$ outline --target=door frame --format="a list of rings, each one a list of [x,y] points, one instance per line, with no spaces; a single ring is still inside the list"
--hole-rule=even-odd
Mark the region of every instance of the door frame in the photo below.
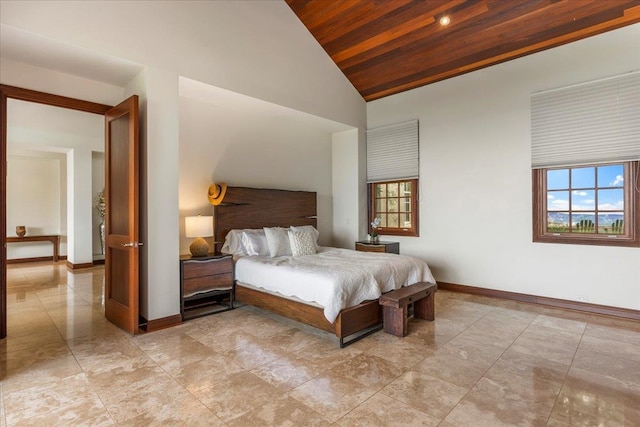
[[[104,116],[113,106],[31,90],[7,85],[0,84],[0,199],[2,203],[0,209],[0,339],[6,338],[7,332],[7,262],[6,243],[7,233],[6,229],[7,165],[7,99],[14,99],[97,114]]]

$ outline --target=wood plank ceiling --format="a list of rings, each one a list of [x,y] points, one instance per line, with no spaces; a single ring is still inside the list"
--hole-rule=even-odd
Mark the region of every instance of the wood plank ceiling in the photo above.
[[[546,49],[635,23],[640,22],[640,0],[286,0],[289,6],[338,66],[367,102]],[[450,20],[449,25],[440,25],[440,19],[446,15]]]

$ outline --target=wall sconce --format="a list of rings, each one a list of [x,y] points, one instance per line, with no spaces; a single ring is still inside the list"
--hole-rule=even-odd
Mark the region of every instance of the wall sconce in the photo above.
[[[203,216],[199,215],[195,216],[185,217],[185,236],[191,238],[196,238],[190,245],[190,251],[193,257],[200,257],[208,255],[210,247],[203,237],[211,237],[214,235],[213,230],[213,216]]]

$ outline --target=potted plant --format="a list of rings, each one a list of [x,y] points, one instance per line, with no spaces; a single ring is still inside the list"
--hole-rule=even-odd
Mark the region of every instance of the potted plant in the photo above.
[[[99,226],[100,239],[101,247],[101,253],[104,254],[105,250],[105,226],[104,219],[106,211],[106,203],[104,194],[104,190],[97,194],[95,208],[96,208],[101,219]]]
[[[379,236],[376,230],[380,226],[381,222],[381,218],[377,217],[370,223],[371,227],[371,231],[369,233],[369,241],[374,243],[378,243]]]

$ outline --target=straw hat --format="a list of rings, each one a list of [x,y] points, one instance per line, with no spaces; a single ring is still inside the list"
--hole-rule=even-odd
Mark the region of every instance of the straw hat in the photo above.
[[[226,193],[227,187],[227,183],[222,183],[218,184],[214,183],[209,186],[208,193],[208,198],[211,205],[217,205],[221,204]]]

